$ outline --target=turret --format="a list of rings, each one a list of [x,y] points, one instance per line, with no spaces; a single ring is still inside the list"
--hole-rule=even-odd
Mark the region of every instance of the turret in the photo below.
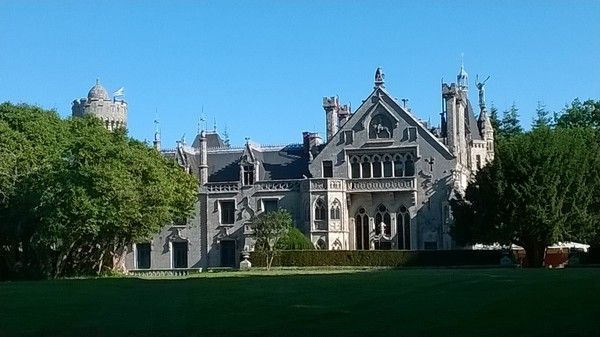
[[[327,142],[337,133],[338,127],[338,119],[339,101],[338,97],[323,97],[323,107],[325,111],[326,115],[326,130]]]
[[[154,148],[158,151],[160,151],[161,145],[160,130],[159,125],[159,121],[157,120],[154,121],[155,127],[154,139],[153,144]]]
[[[199,176],[199,181],[202,186],[208,182],[208,174],[207,151],[207,143],[206,134],[204,130],[200,131],[199,144],[200,153]]]

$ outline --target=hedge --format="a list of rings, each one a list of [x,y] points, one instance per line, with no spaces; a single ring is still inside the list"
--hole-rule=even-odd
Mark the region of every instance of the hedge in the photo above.
[[[273,266],[293,266],[297,267],[320,266],[385,266],[390,267],[413,266],[458,266],[481,265],[499,265],[504,252],[497,250],[430,250],[412,251],[388,250],[384,251],[375,250],[338,251],[324,250],[291,250],[287,251],[278,251],[273,261]],[[255,267],[264,267],[266,261],[264,252],[256,251],[251,253],[250,260]]]

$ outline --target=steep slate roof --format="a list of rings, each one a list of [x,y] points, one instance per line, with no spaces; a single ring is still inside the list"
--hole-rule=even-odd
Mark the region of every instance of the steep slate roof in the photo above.
[[[483,140],[480,133],[478,126],[477,120],[473,112],[473,109],[470,100],[467,99],[467,118],[465,121],[466,127],[465,129],[469,131],[473,140]]]
[[[207,148],[222,148],[227,146],[216,131],[207,131],[206,134]],[[192,144],[193,147],[198,148],[199,148],[199,141],[200,135],[198,134],[195,138]]]
[[[271,147],[259,148],[251,147],[256,160],[260,161],[259,174],[259,181],[270,180],[300,179],[304,176],[308,176],[308,159],[301,144],[292,144],[282,147]],[[240,159],[243,153],[243,149],[229,150],[227,149],[215,150],[208,152],[209,175],[208,182],[217,182],[238,181],[240,178]]]

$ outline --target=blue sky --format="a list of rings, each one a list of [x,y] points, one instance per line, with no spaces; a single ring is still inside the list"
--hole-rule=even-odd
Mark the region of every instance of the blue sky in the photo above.
[[[341,101],[356,108],[372,91],[375,67],[384,67],[387,90],[400,99],[407,98],[414,114],[423,119],[438,123],[440,108],[440,80],[455,81],[463,52],[465,67],[470,76],[471,99],[476,101],[475,74],[492,75],[486,87],[487,99],[503,111],[514,102],[520,109],[523,126],[529,127],[538,101],[544,102],[548,109],[558,111],[576,97],[600,99],[600,1],[211,1],[29,1],[1,0],[0,5],[0,101],[25,102],[56,109],[63,116],[69,116],[72,100],[84,97],[97,78],[111,92],[124,85],[129,108],[129,131],[137,139],[152,138],[156,110],[160,120],[164,147],[171,147],[184,135],[189,143],[196,133],[202,107],[210,130],[215,119],[220,132],[226,127],[233,144],[243,144],[245,136],[261,144],[282,144],[301,141],[301,131],[317,131],[324,135],[323,96],[339,95]]]

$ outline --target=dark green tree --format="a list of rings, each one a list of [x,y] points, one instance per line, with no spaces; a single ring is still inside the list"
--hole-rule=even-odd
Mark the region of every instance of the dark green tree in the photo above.
[[[13,172],[11,185],[3,182],[4,200],[0,206],[0,237],[3,241],[1,245],[6,252],[2,257],[13,268],[12,272],[32,271],[45,276],[71,275],[101,271],[106,264],[110,269],[118,265],[126,246],[138,241],[147,240],[164,225],[189,213],[195,200],[196,183],[193,178],[154,150],[135,140],[127,138],[125,129],[109,133],[96,118],[90,117],[61,120],[56,114],[33,107],[4,104],[0,107],[0,131],[10,134],[11,141],[1,145],[0,155],[5,156],[18,155],[7,171],[1,166],[2,173]]]
[[[289,212],[284,209],[279,209],[278,211],[261,213],[260,215],[254,218],[251,226],[253,230],[253,236],[256,241],[255,248],[265,252],[267,269],[270,269],[272,262],[277,251],[279,241],[286,236],[293,227],[293,221]]]
[[[280,239],[278,243],[276,248],[280,250],[313,250],[314,246],[312,243],[301,231],[294,227],[292,227],[286,235]]]
[[[544,128],[548,128],[552,127],[552,118],[550,117],[550,113],[542,102],[538,101],[536,111],[536,115],[533,121],[532,125],[532,129]]]
[[[491,105],[490,114],[490,121],[494,131],[494,134],[497,135],[499,134],[499,130],[501,126],[501,120],[499,120],[498,111],[498,110],[494,104]]]
[[[503,112],[503,116],[501,122],[499,126],[499,133],[500,137],[511,137],[522,133],[523,131],[520,123],[519,116],[519,110],[514,102],[511,107]]]
[[[597,235],[600,222],[600,207],[598,195],[600,188],[600,149],[592,130],[578,128],[553,130],[548,128],[541,128],[525,134],[519,134],[499,141],[494,161],[479,171],[463,197],[459,195],[451,203],[454,219],[451,234],[459,244],[487,243],[516,244],[526,249],[529,267],[541,265],[545,247],[558,241],[590,242]]]
[[[591,127],[596,129],[600,129],[600,100],[594,100],[590,99],[583,102],[576,98],[572,103],[566,106],[560,115],[557,120],[557,127]]]

